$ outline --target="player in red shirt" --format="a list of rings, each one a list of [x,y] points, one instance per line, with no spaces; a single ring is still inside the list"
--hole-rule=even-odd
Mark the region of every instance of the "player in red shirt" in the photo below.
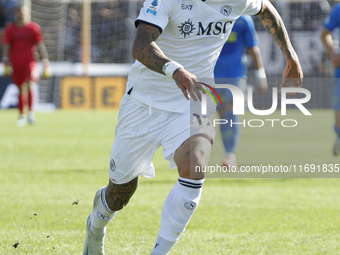
[[[27,124],[27,119],[25,113],[25,109],[27,105],[29,109],[28,116],[28,122],[34,124],[36,121],[33,110],[33,89],[35,82],[37,82],[39,78],[39,72],[38,70],[35,56],[36,48],[38,48],[43,59],[44,73],[45,78],[49,78],[51,74],[49,64],[46,48],[43,42],[44,39],[39,25],[33,22],[28,21],[28,11],[27,6],[22,6],[17,7],[15,13],[16,17],[16,21],[8,25],[5,30],[4,39],[3,56],[2,61],[5,66],[5,75],[12,75],[12,79],[19,89],[19,102],[18,107],[20,111],[20,117],[16,124],[19,126],[23,126]]]

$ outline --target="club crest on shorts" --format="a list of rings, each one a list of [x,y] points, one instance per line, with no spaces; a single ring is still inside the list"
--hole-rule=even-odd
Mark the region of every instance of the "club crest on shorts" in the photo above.
[[[194,202],[186,202],[184,205],[185,208],[189,210],[194,210],[196,207],[196,203]]]
[[[232,10],[231,6],[227,5],[225,5],[221,7],[220,12],[221,14],[227,17],[231,14]]]
[[[110,161],[110,169],[113,173],[115,171],[116,167],[115,161],[112,159]]]

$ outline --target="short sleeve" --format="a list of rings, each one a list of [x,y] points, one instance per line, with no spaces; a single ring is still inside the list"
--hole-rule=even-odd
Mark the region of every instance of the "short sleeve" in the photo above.
[[[258,45],[258,39],[257,34],[256,32],[254,23],[251,17],[249,16],[244,16],[246,26],[245,35],[245,40],[247,48],[251,48],[257,45]]]
[[[340,4],[337,4],[332,11],[326,18],[324,22],[324,27],[331,31],[333,31],[336,27],[340,27]]]
[[[7,26],[4,32],[3,43],[6,44],[10,44],[11,42],[11,25]]]
[[[247,0],[246,3],[246,7],[243,12],[242,15],[256,15],[260,13],[262,9],[262,1],[264,0]]]
[[[138,26],[139,22],[143,22],[148,23],[157,27],[161,30],[161,33],[163,31],[169,21],[169,18],[176,0],[146,0],[144,3],[139,15],[136,21],[135,22],[136,27]]]
[[[40,26],[37,24],[35,24],[34,27],[35,36],[35,40],[36,44],[37,44],[42,41],[44,40],[41,30]]]

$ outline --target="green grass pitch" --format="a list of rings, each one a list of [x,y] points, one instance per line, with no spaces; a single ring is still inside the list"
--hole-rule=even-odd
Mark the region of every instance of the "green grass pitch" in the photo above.
[[[86,220],[92,207],[92,199],[97,189],[107,184],[109,159],[117,116],[117,111],[60,111],[36,114],[39,122],[36,126],[16,127],[17,110],[0,111],[0,254],[10,255],[15,254],[82,254]],[[207,178],[200,204],[190,223],[171,253],[175,255],[260,254],[340,254],[340,180],[335,178],[255,178],[249,179]],[[334,157],[331,152],[335,136],[333,132],[333,112],[329,110],[314,110],[311,117],[304,117],[300,111],[289,111],[286,117],[276,113],[271,118],[284,119],[296,119],[300,122],[296,128],[284,128],[278,125],[273,128],[266,124],[263,128],[243,128],[238,152],[239,165],[282,164],[340,164],[340,157]],[[167,162],[162,158],[162,152],[158,151],[154,159],[157,177],[153,179],[141,178],[139,187],[128,206],[118,214],[108,228],[105,248],[108,255],[143,255],[150,254],[158,232],[162,206],[168,193],[178,178],[177,171],[169,169]],[[224,153],[220,142],[216,139],[212,160],[219,160]],[[245,119],[260,118],[246,114]],[[17,248],[12,247],[19,240]]]

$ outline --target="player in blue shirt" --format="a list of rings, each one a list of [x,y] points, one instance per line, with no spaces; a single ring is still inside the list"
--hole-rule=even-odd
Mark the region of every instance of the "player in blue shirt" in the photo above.
[[[258,46],[258,39],[253,21],[251,16],[242,16],[237,19],[227,42],[225,43],[215,67],[214,73],[215,77],[215,82],[221,84],[230,84],[238,86],[244,92],[246,91],[247,81],[247,59],[245,55],[245,50],[251,56],[254,62],[256,69],[254,74],[256,78],[256,84],[262,93],[266,92],[268,87],[262,61],[260,50]],[[216,108],[221,118],[228,120],[227,124],[220,125],[221,134],[226,151],[226,156],[223,161],[223,165],[228,166],[233,166],[237,167],[237,163],[235,153],[240,138],[241,124],[230,125],[231,119],[233,123],[240,122],[240,117],[237,115],[233,115],[233,111],[232,106],[233,100],[231,92],[227,89],[216,89],[222,101],[222,106]]]
[[[334,43],[332,37],[332,31],[336,28],[340,28],[340,2],[333,9],[329,15],[324,22],[324,26],[321,35],[321,40],[336,70],[335,71],[336,82],[334,83],[332,99],[332,105],[335,112],[335,122],[334,129],[338,137],[335,142],[333,152],[335,156],[339,155],[340,151],[340,54],[336,51],[337,48]]]

